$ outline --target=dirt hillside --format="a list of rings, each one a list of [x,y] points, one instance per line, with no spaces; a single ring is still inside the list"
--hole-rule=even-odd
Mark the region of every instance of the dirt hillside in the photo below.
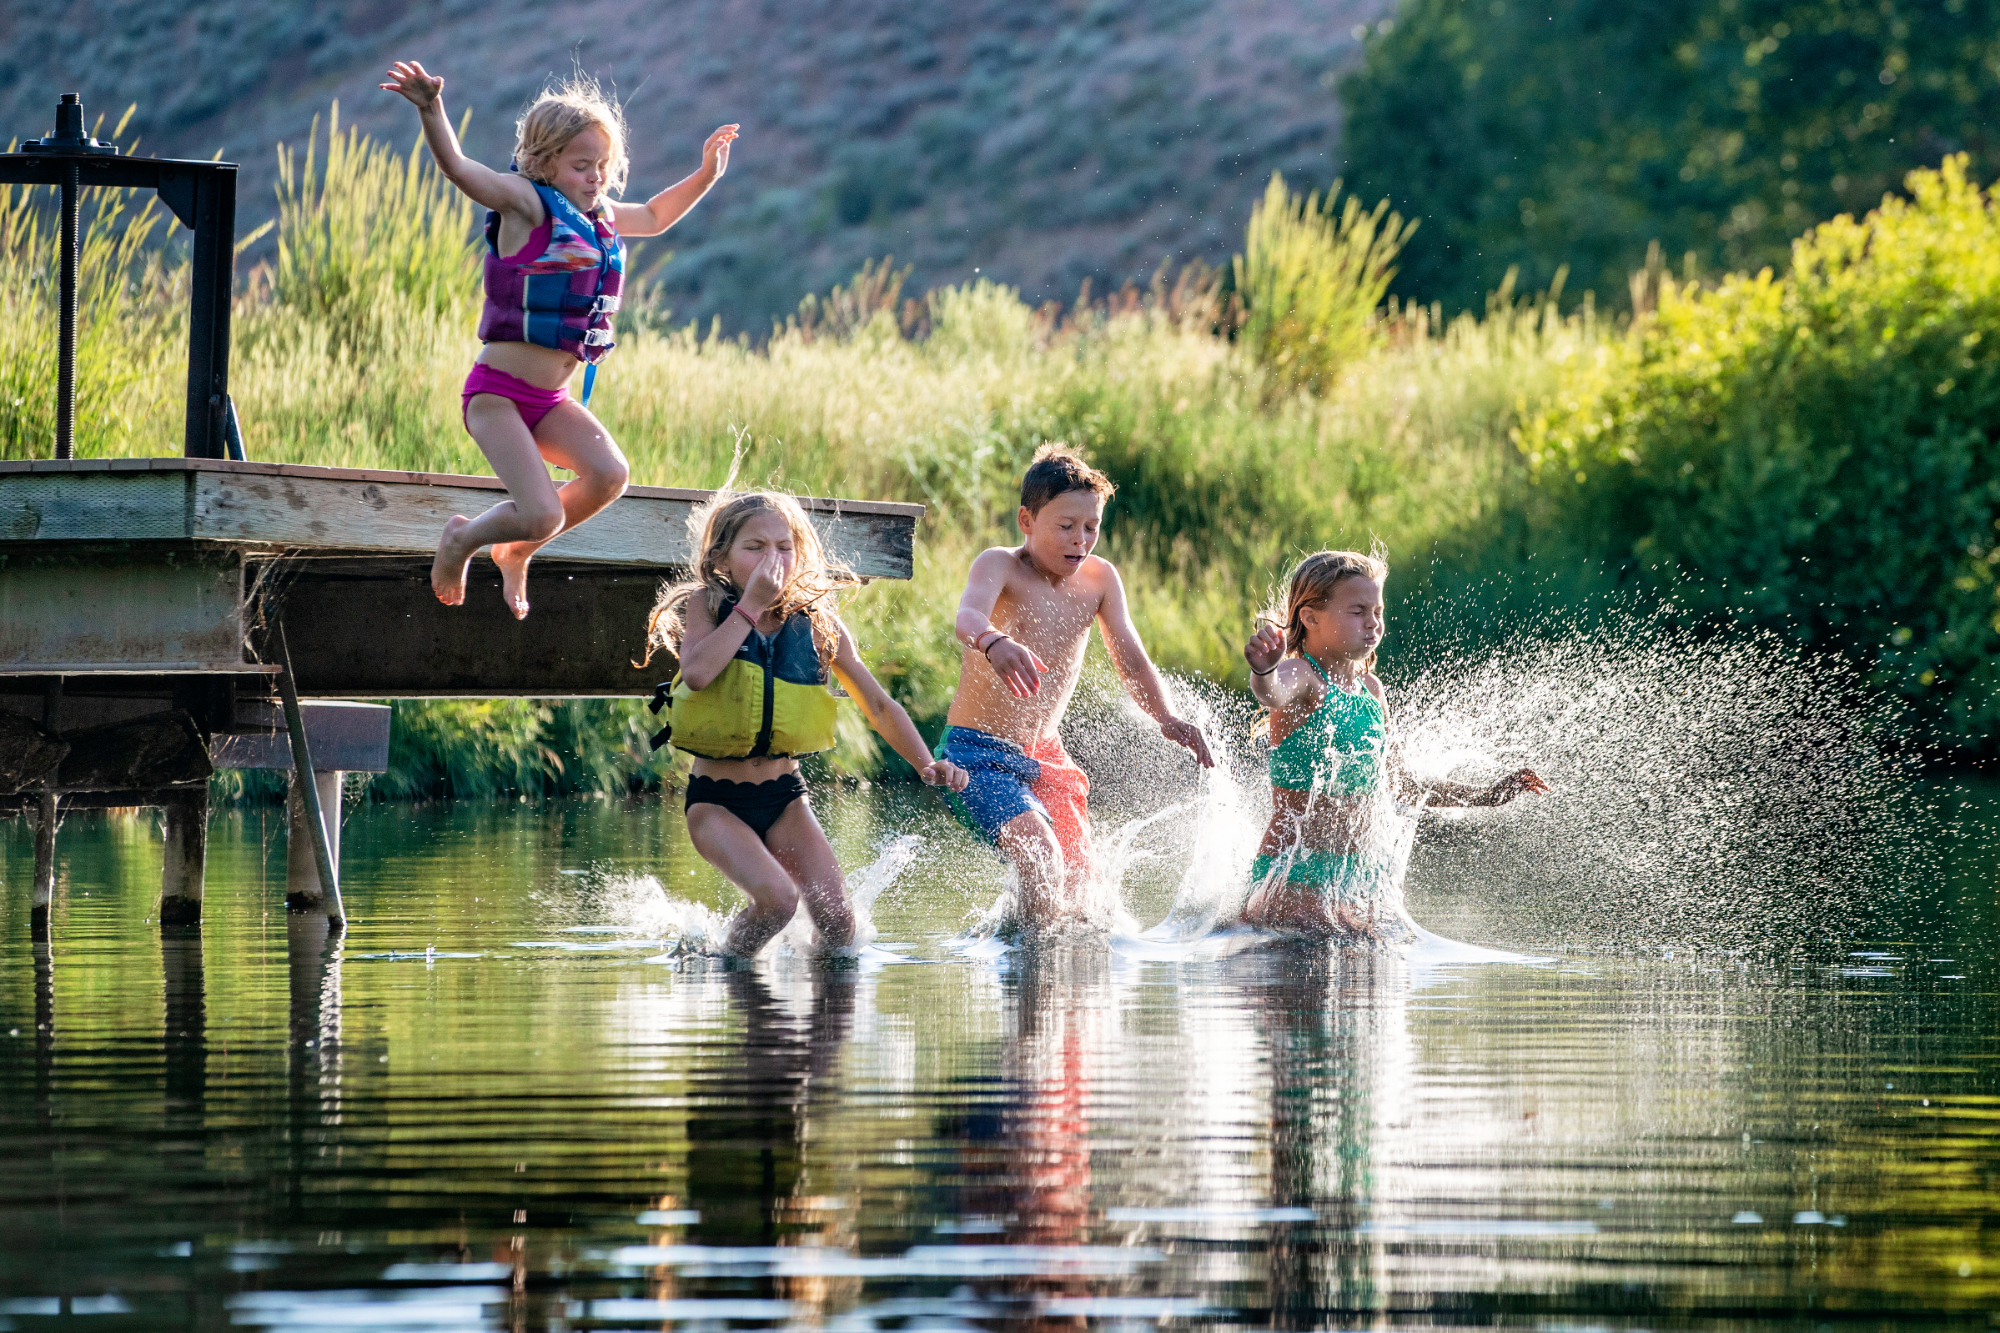
[[[655,190],[693,169],[706,131],[729,119],[745,127],[729,176],[671,236],[635,247],[635,264],[662,282],[677,314],[760,332],[805,293],[844,279],[866,258],[891,254],[915,266],[912,291],[983,272],[1038,298],[1070,299],[1081,281],[1144,280],[1163,260],[1228,256],[1254,197],[1273,168],[1318,185],[1337,175],[1338,112],[1331,81],[1359,52],[1358,31],[1392,0],[938,0],[924,5],[875,0],[693,0],[672,4],[598,0],[555,6],[492,0],[412,4],[364,0],[200,0],[170,7],[152,0],[79,0],[0,7],[0,138],[47,133],[58,93],[75,90],[110,123],[132,102],[142,152],[234,159],[246,168],[239,214],[246,229],[271,214],[276,141],[300,142],[337,99],[343,119],[404,146],[416,135],[408,105],[373,87],[390,56],[415,56],[446,76],[451,114],[473,109],[469,149],[495,165],[506,162],[514,116],[546,79],[580,67],[616,87],[633,128],[630,197]]]

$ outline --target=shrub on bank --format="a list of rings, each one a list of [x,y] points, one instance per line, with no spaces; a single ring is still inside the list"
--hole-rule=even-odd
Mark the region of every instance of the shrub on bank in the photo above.
[[[1525,410],[1518,443],[1553,504],[1547,522],[1585,549],[1595,548],[1716,623],[1770,627],[1867,660],[1878,683],[1909,698],[1943,745],[1985,750],[2000,727],[2000,256],[2000,207],[1967,178],[1963,156],[1908,177],[1909,200],[1892,197],[1860,221],[1841,215],[1798,240],[1790,273],[1732,277],[1710,292],[1663,284],[1658,308],[1626,337],[1569,362],[1547,407]]]

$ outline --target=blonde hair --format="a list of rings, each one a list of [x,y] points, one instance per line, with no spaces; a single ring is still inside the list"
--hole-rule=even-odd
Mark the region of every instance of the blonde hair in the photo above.
[[[694,562],[688,581],[664,587],[648,620],[646,665],[658,648],[678,654],[685,633],[687,606],[696,595],[702,596],[711,619],[718,618],[724,600],[741,595],[725,571],[726,557],[745,524],[756,515],[775,512],[785,518],[794,544],[794,567],[773,608],[783,620],[801,612],[809,617],[822,664],[830,662],[837,646],[839,629],[836,600],[839,590],[860,585],[860,578],[845,568],[831,563],[806,512],[794,497],[780,492],[759,490],[737,493],[721,492],[691,513],[688,522]]]
[[[1304,656],[1305,627],[1301,613],[1306,607],[1325,602],[1341,582],[1354,577],[1366,577],[1385,583],[1389,567],[1379,555],[1347,551],[1321,551],[1303,558],[1291,572],[1281,616],[1275,605],[1260,617],[1282,628],[1285,634],[1286,656]],[[1363,665],[1363,671],[1373,671],[1377,654],[1371,651]]]
[[[606,197],[617,198],[625,184],[628,170],[627,135],[622,111],[604,92],[595,79],[579,73],[557,85],[545,89],[517,120],[514,158],[519,171],[530,180],[553,185],[552,164],[578,135],[593,127],[603,130],[610,144],[606,175]]]

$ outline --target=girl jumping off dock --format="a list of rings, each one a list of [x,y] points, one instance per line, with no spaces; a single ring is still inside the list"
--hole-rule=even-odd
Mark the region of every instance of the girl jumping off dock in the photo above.
[[[1390,833],[1395,799],[1441,806],[1495,806],[1549,787],[1530,769],[1521,769],[1486,787],[1447,782],[1417,782],[1393,759],[1386,693],[1372,670],[1384,629],[1383,586],[1389,573],[1383,561],[1354,552],[1323,551],[1304,558],[1292,572],[1282,617],[1273,614],[1244,648],[1254,696],[1270,710],[1269,765],[1273,812],[1252,868],[1252,889],[1243,918],[1248,925],[1319,939],[1369,939],[1396,929],[1377,915],[1400,859]]]
[[[860,580],[830,565],[803,508],[789,495],[760,491],[720,496],[691,516],[694,579],[664,591],[649,621],[649,646],[678,653],[678,674],[656,694],[654,707],[669,706],[666,739],[696,758],[685,798],[689,837],[700,854],[747,894],[751,902],[730,924],[724,947],[730,954],[751,957],[788,924],[802,898],[826,949],[846,948],[854,939],[854,919],[834,852],[813,814],[798,762],[801,755],[830,749],[835,743],[836,700],[828,678],[836,678],[872,725],[927,783],[963,791],[968,775],[952,763],[932,757],[903,707],[888,696],[859,657],[852,638],[836,613],[835,596]]]
[[[463,421],[511,497],[476,519],[451,517],[440,540],[431,576],[433,591],[444,605],[462,605],[470,559],[485,546],[503,576],[503,597],[517,619],[528,615],[527,568],[536,550],[616,501],[627,485],[629,465],[606,429],[586,408],[594,368],[613,347],[612,316],[620,306],[626,236],[657,236],[679,221],[724,173],[738,125],[724,125],[708,136],[699,170],[641,204],[618,201],[628,171],[624,117],[590,80],[579,78],[543,93],[518,120],[514,173],[497,172],[464,156],[441,104],[442,80],[414,61],[397,61],[380,87],[402,95],[418,108],[425,139],[442,173],[472,200],[487,207],[484,305],[477,334],[485,344],[463,388]],[[581,402],[571,399],[568,385],[579,364],[588,365]],[[546,469],[549,462],[576,475],[558,490]]]

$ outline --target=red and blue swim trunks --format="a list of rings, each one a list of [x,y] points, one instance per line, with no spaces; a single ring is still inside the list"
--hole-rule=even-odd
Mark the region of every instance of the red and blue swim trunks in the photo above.
[[[1089,778],[1068,755],[1058,736],[1041,737],[1025,748],[1011,741],[974,729],[951,725],[940,740],[934,753],[967,771],[970,780],[964,792],[946,795],[963,822],[997,846],[1001,828],[1024,813],[1037,813],[1049,822],[1069,868],[1095,874],[1091,826],[1088,811]]]

